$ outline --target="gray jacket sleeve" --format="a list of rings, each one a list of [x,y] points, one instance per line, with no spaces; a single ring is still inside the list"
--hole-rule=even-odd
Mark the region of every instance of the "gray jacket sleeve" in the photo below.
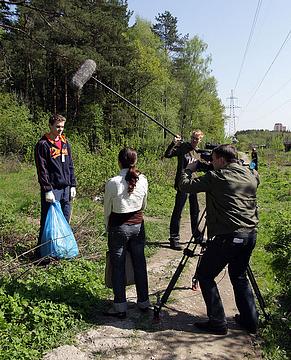
[[[202,176],[195,178],[192,177],[192,173],[191,171],[186,169],[187,170],[183,171],[179,182],[179,188],[182,192],[189,193],[195,193],[206,192],[210,190],[211,186],[210,187],[211,181],[211,177],[209,173],[209,172]]]

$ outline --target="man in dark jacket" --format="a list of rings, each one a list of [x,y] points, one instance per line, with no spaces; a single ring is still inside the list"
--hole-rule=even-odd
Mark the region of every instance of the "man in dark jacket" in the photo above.
[[[176,191],[175,203],[170,222],[170,247],[175,250],[182,250],[180,243],[180,223],[182,212],[186,202],[188,195],[180,190],[179,191],[178,185],[182,171],[192,159],[200,159],[199,155],[196,151],[200,142],[205,134],[200,130],[194,130],[191,137],[191,142],[182,142],[181,138],[178,134],[168,147],[164,156],[167,158],[177,157],[177,167],[174,186],[177,192]],[[201,235],[197,227],[199,212],[199,206],[196,194],[190,194],[189,198],[191,225],[192,234],[197,240]]]
[[[227,264],[231,282],[234,290],[236,304],[239,312],[235,317],[236,322],[250,332],[255,333],[258,325],[258,317],[254,297],[247,278],[246,273],[250,257],[256,241],[256,226],[258,222],[256,202],[256,193],[259,182],[257,172],[238,164],[236,151],[233,145],[219,145],[213,150],[212,159],[213,170],[200,177],[193,178],[192,174],[198,163],[194,161],[188,165],[182,175],[179,186],[182,191],[190,193],[206,192],[206,219],[209,241],[196,273],[207,309],[208,321],[194,323],[197,328],[216,334],[223,335],[227,334],[227,323],[221,299],[214,279],[223,269]]]
[[[76,182],[74,174],[74,168],[71,153],[71,148],[67,140],[63,134],[64,127],[66,119],[62,115],[54,114],[49,120],[50,132],[44,135],[37,143],[35,149],[35,157],[38,179],[41,189],[41,212],[40,229],[38,241],[39,246],[41,243],[41,239],[49,206],[56,200],[60,201],[61,207],[64,215],[67,221],[70,222],[71,207],[70,200],[75,198],[76,194]],[[36,252],[37,256],[40,256],[39,247]]]

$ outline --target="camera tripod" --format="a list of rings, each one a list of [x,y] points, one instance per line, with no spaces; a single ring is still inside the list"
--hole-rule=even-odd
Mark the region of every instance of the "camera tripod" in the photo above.
[[[194,275],[192,278],[192,289],[195,290],[198,288],[198,284],[197,271],[199,267],[203,253],[206,250],[207,244],[210,240],[205,240],[204,235],[206,228],[206,224],[205,224],[201,233],[203,241],[196,241],[193,235],[191,237],[186,247],[183,251],[183,255],[178,266],[167,287],[161,298],[157,295],[157,302],[154,308],[154,320],[159,320],[159,316],[161,309],[166,303],[180,276],[189,258],[193,257],[198,256],[198,259]],[[269,316],[265,310],[266,306],[264,299],[261,294],[260,290],[250,266],[249,264],[247,267],[247,275],[255,294],[259,304],[261,310],[263,314],[265,319],[268,320]],[[206,213],[206,209],[205,208],[198,222],[196,229],[198,229]],[[200,251],[196,252],[198,245],[200,245]]]

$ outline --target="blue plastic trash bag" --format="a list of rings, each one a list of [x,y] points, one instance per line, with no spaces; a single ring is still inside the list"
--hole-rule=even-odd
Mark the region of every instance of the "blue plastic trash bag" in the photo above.
[[[249,165],[249,167],[251,170],[255,169],[256,165],[254,161],[251,161]]]
[[[61,206],[59,201],[56,201],[50,205],[47,215],[43,232],[41,239],[41,246],[40,248],[41,256],[44,257],[48,256],[61,259],[64,258],[68,259],[74,257],[78,255],[78,246],[71,228],[64,216],[62,211]]]

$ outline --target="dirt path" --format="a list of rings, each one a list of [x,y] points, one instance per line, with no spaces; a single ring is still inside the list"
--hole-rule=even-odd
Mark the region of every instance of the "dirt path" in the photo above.
[[[44,360],[87,360],[91,359],[140,360],[179,360],[183,359],[212,360],[222,360],[261,359],[259,348],[256,344],[256,338],[239,329],[232,319],[236,312],[231,285],[227,273],[223,272],[217,280],[229,323],[229,333],[225,336],[220,336],[202,333],[195,329],[194,322],[198,319],[205,317],[205,307],[200,291],[193,292],[190,288],[192,275],[195,269],[196,258],[190,258],[175,288],[172,292],[166,307],[162,307],[160,323],[153,323],[153,312],[143,314],[135,307],[135,287],[128,288],[129,309],[127,319],[123,320],[99,318],[103,325],[99,325],[84,333],[77,335],[76,346],[62,346],[45,355]],[[168,247],[168,243],[161,243],[161,247],[155,255],[149,259],[148,264],[149,283],[152,303],[155,304],[156,300],[155,293],[165,290],[183,255],[182,252],[173,251]],[[190,238],[190,224],[184,220],[181,231],[181,239],[187,243]]]

